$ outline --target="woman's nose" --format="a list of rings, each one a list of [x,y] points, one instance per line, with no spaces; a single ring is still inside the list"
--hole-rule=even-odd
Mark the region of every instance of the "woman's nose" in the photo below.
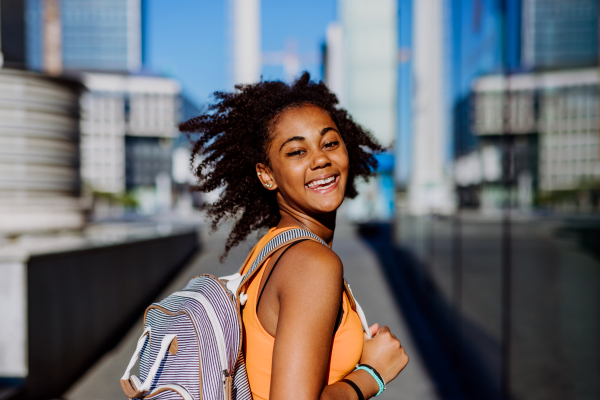
[[[331,160],[323,150],[319,150],[314,156],[311,167],[312,170],[323,168],[331,165]]]

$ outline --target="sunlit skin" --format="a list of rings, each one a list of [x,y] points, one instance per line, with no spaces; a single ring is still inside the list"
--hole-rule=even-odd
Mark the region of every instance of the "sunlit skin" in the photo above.
[[[332,242],[335,225],[336,210],[343,202],[349,163],[347,150],[336,125],[327,112],[313,106],[305,106],[286,111],[277,119],[268,154],[271,167],[261,164],[257,164],[257,172],[261,172],[261,180],[274,186],[267,189],[275,191],[282,219],[278,227],[298,226],[298,223],[322,237],[328,243]],[[314,190],[308,187],[309,182],[331,176],[337,177],[334,186],[325,190]]]
[[[357,395],[349,384],[342,383],[327,385],[329,355],[334,327],[343,289],[343,267],[339,258],[331,249],[312,241],[305,241],[291,248],[277,265],[264,291],[258,310],[259,320],[267,332],[275,338],[271,380],[270,399],[356,399]],[[336,212],[343,201],[348,177],[348,153],[337,126],[327,112],[315,106],[307,105],[285,110],[273,123],[271,140],[268,149],[269,163],[256,164],[257,177],[267,190],[275,191],[281,217],[278,228],[301,227],[310,230],[331,246],[334,236]],[[408,362],[408,358],[400,342],[386,327],[371,326],[372,339],[365,339],[360,362],[373,366],[387,383],[395,378]],[[366,398],[372,397],[379,390],[376,381],[365,371],[355,371],[346,376],[358,385]],[[268,276],[274,262],[279,257],[280,251],[273,256],[263,276]],[[264,281],[260,283],[259,292],[264,285]]]

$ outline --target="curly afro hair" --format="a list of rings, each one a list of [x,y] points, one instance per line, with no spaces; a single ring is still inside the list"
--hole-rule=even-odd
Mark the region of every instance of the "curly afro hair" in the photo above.
[[[336,124],[345,143],[349,157],[349,173],[345,196],[353,199],[357,194],[355,183],[357,177],[368,178],[377,166],[374,154],[383,150],[369,132],[353,121],[346,111],[338,106],[338,98],[321,82],[317,83],[310,80],[310,75],[306,72],[291,85],[278,81],[264,81],[250,85],[236,85],[234,93],[214,92],[216,102],[210,105],[205,113],[180,124],[179,130],[187,133],[193,143],[191,163],[199,156],[200,162],[194,171],[199,183],[190,190],[205,193],[224,188],[217,202],[203,206],[211,220],[213,231],[224,217],[237,219],[225,245],[225,250],[221,258],[225,258],[230,249],[238,244],[256,229],[273,227],[280,221],[280,215],[274,192],[266,190],[256,176],[255,165],[260,162],[269,165],[267,153],[276,119],[285,110],[306,105],[315,105],[328,113]]]

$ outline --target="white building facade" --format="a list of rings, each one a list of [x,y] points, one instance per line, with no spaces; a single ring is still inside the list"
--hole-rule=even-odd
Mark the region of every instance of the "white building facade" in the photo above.
[[[388,147],[394,144],[397,130],[398,40],[398,6],[396,0],[382,0],[374,3],[366,0],[340,0],[338,7],[342,33],[330,32],[330,37],[334,42],[341,34],[343,46],[341,51],[343,88],[342,103],[356,121],[371,131],[384,147]],[[333,56],[338,50],[333,46]],[[335,81],[333,72],[330,80]]]
[[[126,137],[140,137],[172,139],[178,135],[177,124],[180,118],[180,86],[178,82],[169,78],[142,76],[90,73],[84,73],[83,81],[88,90],[82,99],[81,142],[82,178],[85,184],[95,191],[121,194],[126,188]]]
[[[355,121],[372,133],[379,143],[391,151],[381,159],[377,175],[368,182],[358,181],[358,197],[346,203],[344,211],[350,219],[359,222],[382,220],[389,220],[393,217],[394,204],[393,159],[391,148],[394,144],[397,130],[398,42],[398,5],[396,0],[385,0],[374,2],[363,0],[339,0],[338,5],[339,22],[331,23],[327,30],[325,77],[327,85],[338,97],[342,106],[347,109]]]
[[[541,79],[541,89],[539,125],[540,137],[540,190],[545,191],[571,189],[590,182],[600,181],[600,144],[599,91],[600,77],[597,68],[585,71],[548,74]]]
[[[473,85],[474,107],[474,132],[481,136],[502,135],[502,110],[505,92],[509,92],[507,132],[514,135],[527,134],[538,134],[538,159],[539,191],[546,192],[575,189],[600,180],[600,139],[599,96],[600,74],[596,68],[513,75],[507,80],[500,76],[489,76],[478,79]]]
[[[451,175],[447,163],[446,151],[450,137],[447,103],[445,91],[445,68],[449,67],[444,56],[444,0],[420,0],[413,2],[413,63],[414,89],[412,104],[413,112],[413,146],[411,174],[408,189],[408,211],[415,214],[423,214],[432,212],[446,214],[451,213],[456,208]]]
[[[229,30],[231,50],[231,64],[233,69],[231,73],[233,84],[251,84],[260,81],[262,68],[261,49],[261,37],[260,0],[229,0]]]

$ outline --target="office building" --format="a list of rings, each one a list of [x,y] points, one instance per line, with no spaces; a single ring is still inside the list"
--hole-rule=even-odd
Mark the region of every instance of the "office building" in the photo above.
[[[447,69],[444,34],[444,0],[420,0],[413,3],[413,58],[412,62],[414,85],[412,104],[413,113],[412,164],[410,181],[408,187],[408,208],[411,213],[422,214],[433,212],[438,213],[451,213],[455,206],[451,177],[448,152],[450,136],[449,121],[449,107],[447,101],[447,80],[449,76]]]
[[[598,64],[599,48],[599,0],[522,0],[522,64],[527,69],[550,69],[592,66]]]
[[[26,63],[25,42],[25,23],[24,0],[2,0],[0,3],[0,68],[24,68]]]
[[[83,87],[77,81],[58,79],[35,73],[0,68],[0,235],[79,228],[84,224],[83,208],[80,200],[79,147],[79,96]]]
[[[384,146],[390,146],[395,140],[397,128],[397,80],[398,26],[397,22],[398,6],[395,0],[380,1],[376,4],[363,0],[341,0],[338,5],[343,38],[343,103],[355,120],[367,127]],[[331,36],[335,40],[335,34]]]
[[[530,175],[533,186],[530,190],[544,193],[568,190],[577,190],[600,180],[600,144],[599,91],[600,75],[597,69],[566,70],[538,73],[516,74],[507,79],[501,76],[487,76],[475,81],[473,88],[473,100],[474,132],[482,137],[498,137],[505,131],[515,137],[517,144],[522,137],[538,137],[529,141],[535,147],[529,151],[529,158],[536,161],[527,165],[517,159],[516,171],[517,177],[522,172]],[[508,106],[508,119],[503,126],[503,109]],[[506,100],[505,92],[508,91],[510,101]],[[516,182],[517,187],[523,183]]]
[[[404,196],[410,176],[412,153],[412,94],[414,89],[412,75],[412,0],[398,0],[398,44],[399,48],[398,61],[398,129],[396,145],[394,147],[396,161],[395,166],[394,175],[397,186]]]
[[[398,5],[396,0],[386,0],[375,3],[364,0],[340,0],[338,3],[339,23],[330,24],[327,30],[327,36],[325,60],[325,77],[327,85],[337,94],[343,107],[347,109],[356,121],[371,132],[383,146],[390,147],[394,144],[397,132],[398,36]],[[359,196],[345,205],[345,210],[351,219],[361,222],[373,220],[389,220],[394,215],[394,186],[393,177],[394,159],[391,154],[386,154],[381,157],[377,176],[359,188]]]
[[[170,199],[171,156],[173,139],[178,135],[176,125],[180,120],[180,85],[172,79],[137,74],[142,67],[142,29],[141,0],[29,0],[26,4],[27,38],[27,60],[30,68],[42,70],[51,75],[67,74],[79,76],[88,90],[82,97],[81,140],[81,176],[87,191],[121,196],[125,192],[131,192],[147,211],[153,211],[162,197]]]
[[[478,138],[471,130],[469,103],[472,81],[482,75],[497,73],[502,69],[502,46],[500,9],[496,4],[479,0],[471,1],[452,2],[449,8],[451,25],[451,60],[449,80],[452,102],[452,115],[451,128],[453,132],[451,149],[454,158],[464,156],[477,149],[478,145]],[[512,5],[511,11],[507,17],[509,41],[510,57],[512,63],[518,62],[518,54],[514,52],[519,48],[520,36],[520,26],[518,18],[521,9],[515,0],[507,0],[508,4]]]
[[[28,67],[35,70],[46,70],[50,69],[48,57],[58,57],[61,66],[57,69],[72,70],[128,72],[138,72],[142,65],[142,29],[141,0],[64,0],[58,1],[28,0],[26,4],[27,60]],[[56,24],[54,28],[48,29],[48,24]],[[56,15],[57,22],[49,17]],[[57,33],[58,37],[53,39],[53,33]],[[47,43],[51,38],[53,43]]]
[[[343,30],[341,24],[336,21],[330,23],[327,27],[323,58],[323,77],[325,82],[330,90],[335,93],[339,101],[343,104],[344,80],[343,75],[344,69],[343,44]]]
[[[250,84],[260,81],[262,65],[261,54],[261,38],[260,31],[261,27],[260,12],[260,0],[229,0],[229,33],[231,41],[231,65],[233,69],[231,72],[232,87],[235,84]]]
[[[159,77],[90,73],[82,74],[84,85],[90,90],[83,96],[82,103],[83,112],[81,133],[82,175],[84,181],[93,191],[119,193],[141,187],[154,192],[155,180],[161,173],[171,176],[171,141],[179,135],[176,126],[180,119],[181,105],[180,98],[181,86],[172,79]]]
[[[587,184],[600,181],[600,132],[599,103],[600,75],[595,68],[583,71],[567,71],[548,74],[541,79],[539,108],[540,154],[540,189],[544,192],[577,188]]]

